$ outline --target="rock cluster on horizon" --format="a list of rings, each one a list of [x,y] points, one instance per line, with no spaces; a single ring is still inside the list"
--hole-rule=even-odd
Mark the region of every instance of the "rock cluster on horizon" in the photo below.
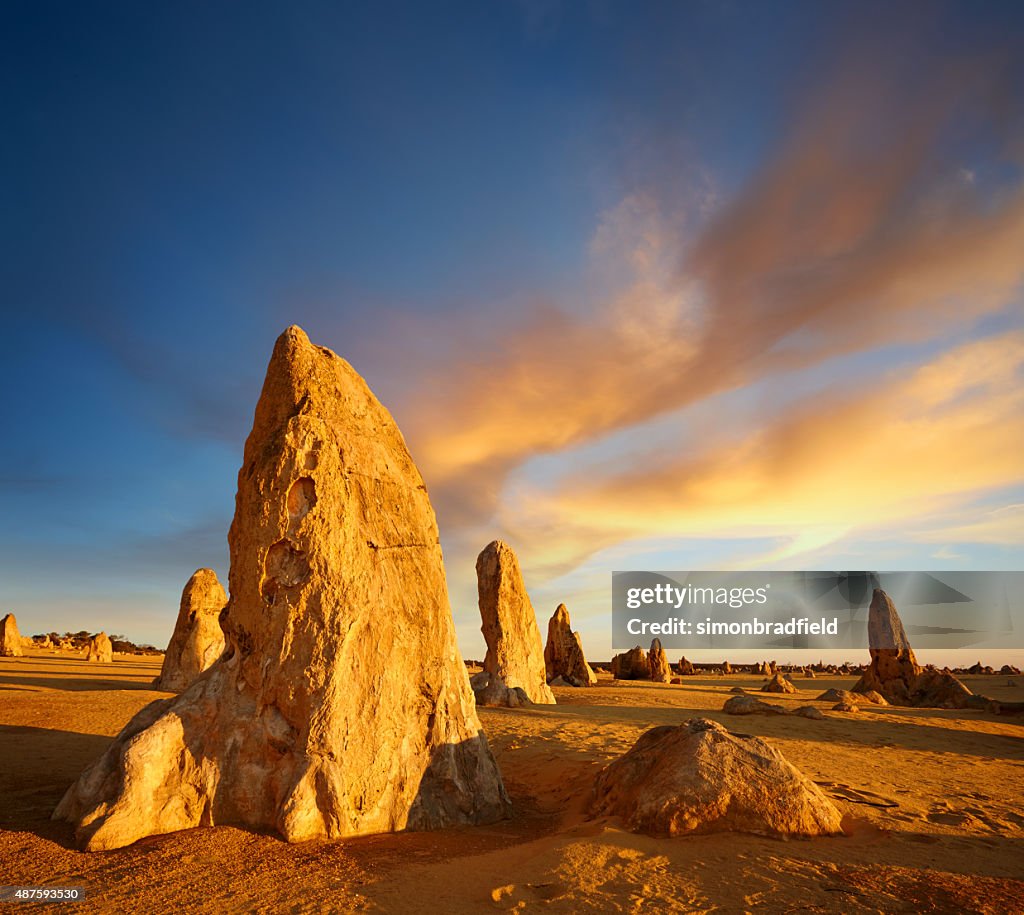
[[[160,674],[154,682],[155,688],[168,691],[183,691],[223,653],[225,642],[219,616],[227,603],[227,596],[214,571],[207,568],[201,568],[192,575],[184,587],[174,630],[165,654]]]
[[[547,641],[544,650],[545,671],[548,683],[559,677],[570,685],[579,687],[597,685],[597,676],[586,661],[579,633],[572,630],[569,614],[565,604],[559,604],[549,621]]]
[[[592,815],[617,815],[630,830],[657,836],[673,836],[733,831],[775,836],[814,836],[840,833],[841,814],[820,788],[793,766],[772,745],[757,737],[737,737],[715,721],[691,718],[679,727],[661,726],[645,732],[628,752],[611,763],[598,774],[593,788]]]
[[[144,837],[203,825],[232,824],[275,831],[291,842],[390,831],[492,822],[509,815],[510,805],[494,758],[480,727],[469,682],[456,642],[436,522],[426,489],[393,419],[349,364],[292,326],[276,342],[239,473],[235,515],[229,534],[231,599],[225,618],[227,650],[185,693],[146,706],[67,792],[54,814],[76,824],[78,842],[89,851],[121,847]]]
[[[482,622],[482,630],[487,647],[483,668],[498,677],[509,687],[521,687],[532,703],[555,704],[555,698],[547,683],[544,651],[534,609],[527,593],[516,555],[510,545],[495,539],[482,550],[476,561],[479,603]]]

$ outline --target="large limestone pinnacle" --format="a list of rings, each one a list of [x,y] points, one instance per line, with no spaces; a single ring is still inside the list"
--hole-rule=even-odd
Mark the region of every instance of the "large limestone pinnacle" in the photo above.
[[[480,726],[466,672],[457,647],[435,517],[423,481],[391,416],[350,366],[331,351],[311,344],[302,329],[291,327],[276,341],[239,474],[235,515],[230,531],[230,601],[225,616],[226,652],[181,695],[145,707],[68,791],[54,815],[76,822],[79,843],[88,850],[118,848],[145,836],[202,825],[229,823],[276,830],[289,841],[494,821],[508,814],[509,804],[497,767]]]
[[[517,557],[511,547],[499,539],[487,545],[477,558],[476,567],[482,627],[487,649],[483,665],[484,670],[501,678],[508,687],[521,687],[532,702],[540,704],[555,704],[554,695],[547,684],[544,651],[534,609],[525,588]]]

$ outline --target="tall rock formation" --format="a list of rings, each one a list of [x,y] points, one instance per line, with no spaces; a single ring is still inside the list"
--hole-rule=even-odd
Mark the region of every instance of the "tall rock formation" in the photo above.
[[[479,722],[465,667],[457,648],[434,512],[421,477],[392,418],[350,366],[328,349],[312,345],[301,329],[292,326],[276,342],[239,473],[235,516],[229,533],[231,598],[226,616],[226,653],[182,694],[147,705],[68,791],[53,815],[76,823],[78,842],[89,851],[121,847],[145,836],[222,822],[278,831],[288,842],[496,820],[509,813],[509,800]]]
[[[653,638],[648,655],[648,663],[650,670],[650,680],[657,682],[668,683],[671,679],[671,669],[665,652],[659,638]]]
[[[871,661],[852,691],[861,694],[878,693],[889,703],[896,705],[938,708],[985,708],[991,700],[975,694],[948,670],[924,669],[918,664],[894,604],[883,590],[875,588],[869,611],[868,627],[869,649]]]
[[[559,677],[574,686],[592,686],[597,684],[597,676],[587,662],[585,658],[579,633],[572,630],[568,610],[564,604],[559,604],[548,623],[548,634],[544,652],[546,675],[548,682]]]
[[[0,657],[23,657],[22,642],[17,626],[16,619],[13,613],[7,613],[0,622]]]
[[[101,632],[91,637],[86,647],[86,660],[91,662],[112,663],[113,659],[113,655],[112,642],[105,632]]]
[[[547,684],[545,657],[535,613],[525,588],[517,558],[512,548],[499,539],[487,545],[477,558],[476,567],[482,630],[487,646],[483,669],[497,676],[510,688],[521,687],[531,701],[538,704],[555,704],[555,698]]]
[[[213,569],[203,568],[196,571],[187,582],[183,591],[176,624],[165,654],[161,672],[154,682],[155,688],[168,691],[182,691],[219,658],[225,647],[224,634],[218,618],[227,603],[227,596]]]
[[[869,652],[871,663],[851,691],[861,693],[873,690],[879,692],[889,703],[910,705],[910,693],[922,669],[918,664],[894,604],[884,590],[875,588],[869,610],[868,625]]]

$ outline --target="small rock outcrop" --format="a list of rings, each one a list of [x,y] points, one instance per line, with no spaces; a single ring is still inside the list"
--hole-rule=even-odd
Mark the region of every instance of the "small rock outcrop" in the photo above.
[[[736,695],[726,701],[722,710],[727,714],[738,715],[761,714],[783,715],[788,714],[788,710],[782,706],[764,702],[753,696],[744,693]]]
[[[17,627],[16,619],[13,613],[7,613],[0,622],[0,657],[23,657],[22,640]]]
[[[614,656],[611,663],[611,672],[613,677],[618,680],[633,680],[650,679],[650,664],[646,653],[639,645],[625,652]]]
[[[161,672],[154,682],[156,689],[168,691],[183,691],[223,653],[225,643],[219,617],[227,602],[227,596],[213,569],[203,568],[196,571],[187,582],[182,594],[177,621],[165,654]]]
[[[348,363],[292,326],[276,342],[239,472],[235,514],[229,533],[231,598],[225,618],[226,652],[183,693],[145,706],[66,793],[53,816],[75,823],[78,844],[90,851],[123,847],[143,837],[206,825],[229,824],[276,832],[289,842],[497,821],[510,813],[509,800],[477,716],[469,679],[457,646],[435,516],[423,481],[391,416]]]
[[[113,653],[112,644],[110,639],[105,632],[101,632],[91,637],[86,648],[86,660],[92,662],[111,663],[113,660]]]
[[[483,665],[484,670],[496,675],[510,687],[522,687],[532,702],[540,704],[555,704],[555,698],[547,684],[544,651],[534,609],[525,588],[517,558],[512,548],[499,539],[490,543],[479,555],[476,562],[480,613],[487,650]]]
[[[559,677],[569,685],[581,687],[597,685],[597,676],[586,661],[579,633],[572,630],[568,610],[564,604],[560,604],[550,619],[548,625],[548,634],[544,652],[544,657],[546,676],[549,683]]]
[[[478,707],[503,707],[516,708],[529,706],[533,704],[524,690],[520,687],[508,687],[500,677],[486,670],[478,673],[469,679],[474,693],[475,702]]]
[[[731,831],[773,836],[815,836],[841,833],[841,813],[819,787],[789,763],[775,747],[758,737],[740,738],[728,732],[721,724],[705,719],[690,719],[678,727],[662,726],[647,731],[626,754],[606,766],[595,779],[591,812],[593,816],[606,815],[620,817],[629,829],[657,836],[676,836]]]
[[[772,693],[781,693],[792,694],[797,692],[796,687],[780,673],[776,672],[768,683],[761,687],[761,691]]]
[[[652,640],[648,657],[648,663],[650,670],[650,679],[655,682],[668,683],[671,679],[671,669],[665,652],[659,639],[656,638]]]
[[[816,701],[833,702],[837,703],[858,704],[868,703],[882,705],[889,705],[883,697],[875,691],[864,693],[855,693],[845,690],[833,688],[825,691],[816,697]]]
[[[683,656],[677,664],[677,670],[680,676],[691,676],[696,674],[696,669],[692,663]]]

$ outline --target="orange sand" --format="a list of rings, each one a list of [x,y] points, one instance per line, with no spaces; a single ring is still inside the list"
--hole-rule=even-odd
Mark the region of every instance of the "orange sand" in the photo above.
[[[48,819],[64,790],[138,708],[163,695],[150,689],[162,658],[116,656],[113,665],[90,664],[70,656],[29,650],[23,659],[0,659],[0,884],[84,885],[91,895],[65,911],[224,912],[657,912],[1024,912],[1024,721],[980,712],[865,707],[859,714],[831,713],[829,703],[817,703],[828,719],[723,715],[719,710],[735,684],[756,689],[762,679],[743,675],[687,678],[684,685],[613,684],[605,675],[593,689],[555,688],[559,705],[522,710],[482,709],[481,717],[516,809],[513,819],[494,826],[368,837],[329,844],[288,845],[276,838],[224,826],[150,838],[123,850],[89,855],[73,850],[71,826]],[[782,841],[732,834],[665,840],[625,833],[612,822],[586,821],[584,808],[593,774],[650,726],[679,723],[695,714],[717,719],[734,731],[770,738],[795,765],[828,790],[849,818],[851,836],[828,839]],[[831,687],[850,688],[854,677],[795,678],[798,694],[765,697],[795,707]],[[974,691],[1006,700],[1024,699],[1024,678],[965,677]],[[48,908],[20,902],[17,912]]]

